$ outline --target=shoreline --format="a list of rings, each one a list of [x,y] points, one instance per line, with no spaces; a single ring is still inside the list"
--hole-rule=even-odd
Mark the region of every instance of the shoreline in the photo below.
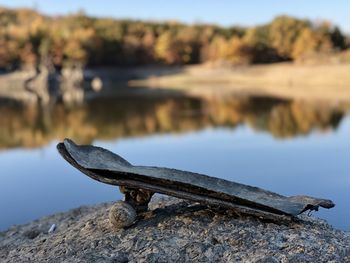
[[[165,89],[181,91],[191,95],[220,95],[225,96],[229,94],[241,94],[274,97],[284,99],[294,99],[346,102],[350,102],[350,76],[348,73],[350,70],[350,63],[332,64],[308,65],[292,63],[274,63],[276,64],[256,65],[241,67],[230,67],[220,68],[203,65],[191,66],[184,67],[180,72],[173,74],[157,76],[152,76],[145,79],[129,81],[129,87],[144,87],[156,89]]]
[[[159,196],[151,201],[149,211],[143,214],[144,218],[128,228],[120,230],[113,229],[108,220],[108,212],[112,203],[105,203],[90,207],[82,207],[38,219],[24,225],[13,226],[4,232],[0,232],[0,261],[8,262],[29,261],[40,262],[45,261],[52,262],[70,260],[79,261],[119,262],[158,261],[166,260],[175,261],[209,261],[276,262],[323,262],[331,260],[338,262],[343,262],[350,259],[350,232],[335,229],[322,219],[301,215],[302,223],[291,223],[287,225],[265,222],[252,217],[236,216],[227,212],[220,212],[208,209],[190,202],[178,199]],[[53,233],[48,234],[48,229],[55,223],[57,227]]]
[[[350,63],[309,65],[310,64],[282,63],[232,67],[222,67],[206,65],[176,66],[158,66],[120,67],[102,67],[81,69],[81,72],[74,72],[74,70],[66,69],[66,80],[58,93],[62,93],[63,101],[72,102],[81,102],[96,97],[109,96],[121,92],[135,93],[139,88],[143,88],[145,94],[180,94],[184,96],[209,97],[224,97],[228,95],[272,97],[283,99],[294,99],[310,101],[330,101],[334,103],[350,102]],[[0,75],[0,97],[31,103],[35,103],[37,94],[26,90],[23,83],[34,73],[30,71],[18,71]],[[100,87],[97,91],[91,88],[93,79],[99,79]],[[82,78],[76,83],[77,78]]]

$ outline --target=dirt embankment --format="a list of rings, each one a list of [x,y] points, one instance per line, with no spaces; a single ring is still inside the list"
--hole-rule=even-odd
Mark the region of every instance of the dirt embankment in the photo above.
[[[291,99],[320,100],[343,101],[350,101],[350,63],[334,64],[307,65],[288,63],[279,63],[277,64],[252,66],[232,68],[215,68],[203,65],[201,66],[191,66],[185,67],[172,74],[150,76],[146,79],[140,80],[130,81],[130,86],[137,87],[146,87],[162,89],[173,89],[186,92],[193,95],[234,94],[244,94],[277,97]]]
[[[205,65],[164,67],[158,66],[150,66],[127,68],[103,68],[85,69],[83,73],[73,74],[68,70],[66,74],[61,74],[59,83],[64,83],[59,91],[64,101],[84,100],[90,96],[84,95],[84,90],[96,90],[100,93],[93,93],[93,97],[113,94],[120,91],[121,86],[132,93],[135,87],[151,88],[153,94],[179,93],[201,97],[214,96],[225,96],[229,94],[276,97],[290,99],[318,100],[350,102],[350,62],[335,64],[311,64],[279,63],[267,65],[242,66],[238,67],[216,67]],[[25,82],[31,74],[27,72],[15,72],[10,74],[0,75],[0,97],[9,98],[29,102],[36,101],[36,94],[25,89]],[[83,77],[87,80],[83,89],[72,89],[76,80]],[[36,87],[43,86],[42,82],[47,82],[46,78],[36,78],[32,86]],[[94,78],[97,89],[92,88]],[[52,97],[52,93],[45,96]]]
[[[144,214],[144,218],[127,229],[119,230],[113,229],[108,220],[108,214],[111,204],[103,204],[92,207],[83,207],[37,220],[27,225],[15,226],[4,232],[0,233],[0,262],[7,262],[350,262],[350,233],[334,229],[325,222],[312,217],[302,216],[302,222],[287,225],[263,222],[255,218],[233,216],[228,213],[213,211],[195,204],[172,198],[159,198],[151,202],[151,211]],[[52,224],[57,224],[57,229],[52,233],[48,234],[48,230]]]

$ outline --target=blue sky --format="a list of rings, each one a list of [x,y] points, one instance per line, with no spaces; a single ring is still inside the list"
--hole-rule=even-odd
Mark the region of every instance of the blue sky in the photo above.
[[[77,0],[36,0],[32,1],[18,0],[1,0],[0,5],[10,7],[35,7],[40,11],[47,14],[60,14],[73,13],[80,9],[84,9],[87,14],[98,16],[107,16],[119,18],[148,19],[146,20],[176,20],[191,23],[196,22],[221,24],[225,26],[234,25],[246,25],[250,26],[267,22],[277,15],[283,14],[287,14],[303,18],[308,18],[314,20],[326,19],[331,21],[338,25],[346,32],[350,32],[350,0],[344,0],[246,0],[242,1],[226,0],[178,0],[174,1],[156,0],[149,1],[141,0],[114,1],[110,0],[101,1]]]

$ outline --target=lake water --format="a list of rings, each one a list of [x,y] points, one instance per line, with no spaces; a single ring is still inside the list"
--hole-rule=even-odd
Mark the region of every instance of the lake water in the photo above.
[[[10,103],[0,105],[0,210],[0,230],[4,230],[14,224],[22,224],[43,216],[81,206],[117,200],[122,197],[118,188],[93,181],[70,166],[60,157],[55,148],[58,141],[66,137],[72,138],[80,143],[92,143],[109,149],[119,154],[134,164],[162,166],[187,170],[206,174],[260,187],[286,195],[294,195],[303,194],[332,199],[336,203],[336,207],[330,210],[323,210],[313,214],[326,220],[339,229],[350,230],[350,211],[348,202],[350,198],[350,118],[346,116],[350,108],[348,104],[337,104],[242,97],[208,98],[203,99],[178,96],[123,96],[113,98],[94,100],[81,106],[71,107],[57,105],[48,109],[40,109],[36,107],[26,107]]]

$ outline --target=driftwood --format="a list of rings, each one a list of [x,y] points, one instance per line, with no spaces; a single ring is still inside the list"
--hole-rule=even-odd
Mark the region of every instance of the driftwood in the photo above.
[[[67,139],[57,145],[58,150],[65,160],[91,178],[104,183],[120,186],[121,191],[125,194],[125,201],[129,204],[137,211],[145,211],[153,193],[159,193],[184,199],[192,200],[209,206],[233,209],[237,212],[256,216],[267,219],[286,218],[292,218],[306,211],[317,211],[319,207],[330,208],[334,207],[334,203],[330,200],[316,198],[308,196],[294,196],[288,197],[259,188],[201,174],[173,169],[156,167],[142,166],[134,166],[120,156],[102,148],[89,145],[77,145],[69,139]]]

